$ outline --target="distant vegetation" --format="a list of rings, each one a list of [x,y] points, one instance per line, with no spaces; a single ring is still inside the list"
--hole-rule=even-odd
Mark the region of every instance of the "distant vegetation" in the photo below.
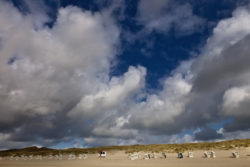
[[[143,151],[152,152],[182,152],[190,150],[208,150],[215,149],[228,150],[238,148],[250,147],[250,139],[245,139],[243,140],[235,140],[216,142],[198,143],[194,143],[172,144],[162,144],[142,145],[120,146],[107,146],[103,147],[87,148],[80,148],[58,149],[53,149],[44,147],[40,148],[33,146],[35,147],[29,147],[21,149],[15,149],[0,151],[0,155],[1,157],[8,156],[35,155],[40,155],[45,156],[50,155],[65,154],[69,154],[73,153],[77,155],[80,154],[93,153],[97,153],[98,150],[115,151],[124,151],[127,153]]]

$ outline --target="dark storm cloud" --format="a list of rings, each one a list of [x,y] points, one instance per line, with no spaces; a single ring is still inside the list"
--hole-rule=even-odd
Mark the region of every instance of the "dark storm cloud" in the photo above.
[[[240,101],[238,106],[232,109],[232,107],[223,105],[229,97],[225,95],[227,91],[229,91],[235,87],[245,87],[249,86],[250,82],[249,78],[250,72],[249,63],[250,65],[250,51],[249,47],[250,41],[250,37],[248,36],[243,39],[237,43],[226,49],[222,52],[220,56],[216,56],[211,59],[199,62],[200,64],[194,64],[194,68],[198,66],[201,70],[197,73],[197,76],[194,81],[192,92],[197,98],[194,98],[190,104],[191,110],[199,110],[200,114],[204,112],[204,116],[210,121],[214,119],[221,118],[222,119],[228,117],[235,119],[234,121],[225,127],[225,129],[232,129],[234,126],[234,130],[241,130],[245,129],[250,128],[249,124],[246,123],[250,121],[248,112],[249,104],[249,99],[244,93],[248,94],[248,90],[243,88],[242,92],[245,97]],[[230,95],[230,99],[237,99],[241,98],[240,89],[239,91],[235,90],[235,94]],[[196,106],[199,108],[192,108]]]
[[[195,133],[195,140],[200,140],[204,141],[218,139],[222,139],[223,137],[223,135],[219,133],[217,133],[217,131],[211,128],[204,128],[202,131]]]
[[[222,84],[227,88],[226,86],[233,86],[230,84],[232,84],[238,80],[239,85],[243,79],[244,80],[245,79],[240,76],[243,76],[244,78],[244,74],[247,74],[250,70],[250,65],[249,67],[250,59],[249,50],[250,36],[248,36],[241,41],[223,51],[220,56],[216,57],[214,57],[214,59],[202,62],[197,61],[200,64],[194,64],[193,67],[196,71],[196,67],[200,68],[198,76],[195,79],[193,89],[195,91],[201,92],[204,91],[208,91],[214,88],[215,87],[219,87],[221,83]],[[224,84],[229,84],[227,85]]]

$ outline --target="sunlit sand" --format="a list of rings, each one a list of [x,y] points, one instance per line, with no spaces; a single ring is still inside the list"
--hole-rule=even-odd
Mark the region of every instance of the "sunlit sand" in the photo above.
[[[153,152],[138,152],[138,158],[132,160],[129,158],[129,154],[122,151],[111,151],[107,152],[106,158],[99,158],[97,154],[88,154],[83,156],[86,158],[79,158],[79,156],[74,157],[67,155],[63,155],[62,160],[55,156],[50,157],[48,156],[38,159],[34,157],[28,160],[22,160],[20,157],[17,161],[15,158],[10,161],[10,157],[4,157],[0,162],[0,167],[45,167],[84,167],[82,166],[91,167],[97,167],[101,166],[112,167],[126,166],[133,167],[155,167],[159,166],[170,167],[185,167],[197,167],[195,166],[210,167],[216,166],[223,167],[249,167],[250,161],[250,148],[244,148],[236,150],[240,157],[233,157],[233,153],[235,150],[212,150],[217,155],[213,158],[211,157],[205,158],[204,152],[211,152],[211,150],[200,150],[192,151],[193,156],[190,157],[190,153],[186,152],[183,153],[183,158],[177,158],[177,153],[166,153],[166,158],[162,156],[162,153],[154,153],[155,155],[149,159],[144,159],[144,154],[149,154],[153,155]]]

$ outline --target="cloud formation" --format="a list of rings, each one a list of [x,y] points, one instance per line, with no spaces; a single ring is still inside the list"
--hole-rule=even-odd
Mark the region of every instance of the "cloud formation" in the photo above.
[[[52,27],[46,26],[45,21],[39,21],[39,29],[34,22],[35,18],[32,13],[24,15],[17,10],[11,3],[0,1],[0,104],[1,111],[0,124],[0,148],[22,147],[35,144],[50,146],[82,137],[84,146],[136,144],[188,142],[198,140],[230,139],[237,133],[241,137],[249,137],[249,124],[250,116],[248,111],[250,96],[250,58],[249,54],[250,34],[250,13],[247,7],[239,7],[233,12],[232,17],[219,22],[208,39],[200,54],[190,60],[182,62],[170,75],[161,79],[162,89],[149,91],[145,86],[146,68],[141,66],[130,66],[126,72],[119,76],[110,76],[110,70],[117,59],[117,49],[120,43],[120,28],[108,10],[97,12],[84,11],[76,7],[70,6],[59,9],[57,19]],[[140,1],[138,8],[138,21],[149,29],[164,32],[168,32],[173,25],[181,33],[192,33],[202,23],[202,19],[192,13],[192,8],[189,4],[177,5],[172,1]],[[228,120],[219,131],[209,127],[210,124]],[[181,134],[191,129],[194,133]],[[203,131],[193,131],[201,128]],[[180,10],[184,13],[175,13]]]
[[[1,24],[0,31],[1,46],[0,53],[0,76],[1,74],[0,83],[1,113],[0,124],[1,131],[3,135],[10,134],[10,138],[15,141],[26,140],[36,140],[36,137],[42,136],[49,139],[59,138],[65,135],[62,128],[66,128],[70,132],[70,120],[66,115],[85,95],[93,93],[109,82],[109,68],[116,52],[116,46],[119,42],[119,30],[107,13],[91,13],[72,6],[60,9],[58,15],[57,19],[53,28],[44,27],[38,30],[34,27],[31,15],[23,15],[14,7],[9,3],[1,0],[0,11],[0,20]],[[54,135],[52,131],[61,131]],[[34,134],[34,136],[29,135]]]
[[[140,0],[138,6],[138,21],[144,25],[145,25],[147,31],[153,31],[153,30],[164,33],[168,33],[171,29],[174,29],[178,35],[187,35],[197,31],[201,28],[203,27],[203,19],[193,14],[193,10],[191,5],[188,3],[180,4],[172,0],[160,0],[156,1],[146,0]]]

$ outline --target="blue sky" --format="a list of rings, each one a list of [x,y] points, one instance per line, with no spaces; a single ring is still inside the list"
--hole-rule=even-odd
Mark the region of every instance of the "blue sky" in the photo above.
[[[221,140],[250,137],[249,126],[250,115],[248,110],[250,98],[249,59],[250,12],[248,0],[212,0],[208,1],[182,0],[160,0],[156,1],[146,0],[39,0],[0,0],[0,7],[0,115],[0,144],[1,149],[21,147],[35,145],[59,148],[72,147],[87,147],[107,145],[147,144],[156,143],[173,143]]]

